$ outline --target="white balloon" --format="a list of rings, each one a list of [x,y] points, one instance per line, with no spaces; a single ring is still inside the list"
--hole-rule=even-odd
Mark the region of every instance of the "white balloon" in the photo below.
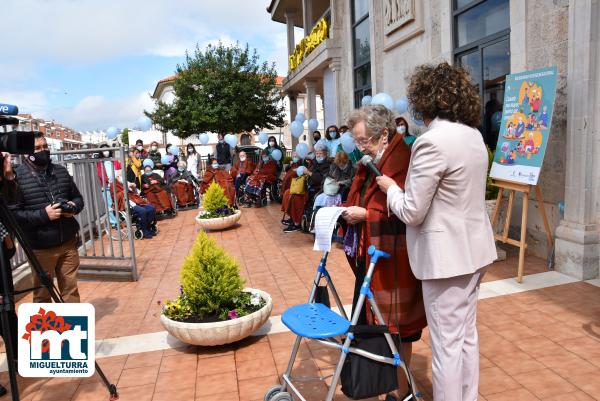
[[[313,118],[314,119],[309,119],[308,124],[308,126],[309,132],[313,132],[318,129],[319,124],[318,120]]]
[[[373,97],[371,101],[371,105],[382,105],[389,109],[389,110],[393,110],[394,106],[394,101],[392,97],[388,94],[383,92],[377,94]]]
[[[295,121],[290,124],[290,131],[293,136],[297,138],[301,136],[304,131],[304,128],[302,123],[298,121]]]
[[[300,158],[305,159],[309,152],[309,148],[307,144],[305,143],[299,143],[296,147],[295,152],[296,150],[296,152]]]

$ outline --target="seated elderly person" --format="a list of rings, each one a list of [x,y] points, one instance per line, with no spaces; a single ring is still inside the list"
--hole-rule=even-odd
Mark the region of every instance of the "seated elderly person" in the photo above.
[[[212,158],[202,179],[200,186],[200,194],[204,194],[208,189],[211,183],[215,182],[222,187],[229,201],[229,206],[233,206],[235,203],[235,190],[232,176],[223,168],[219,164],[216,158]]]
[[[297,152],[293,152],[292,156],[292,160],[290,164],[284,168],[284,172],[285,170],[285,175],[283,179],[281,189],[281,193],[283,194],[289,189],[293,178],[297,178],[296,169],[301,166],[304,165],[304,161],[300,157]]]
[[[150,204],[154,206],[158,214],[174,214],[175,208],[172,201],[164,180],[160,175],[153,171],[153,164],[148,158],[144,168],[144,173],[142,177],[142,193],[146,198]]]
[[[345,201],[355,173],[355,169],[349,161],[348,156],[345,152],[339,151],[336,155],[334,161],[331,165],[330,170],[323,184],[323,192],[316,197],[313,206],[314,212],[322,207],[339,206]]]
[[[234,179],[234,185],[236,193],[239,193],[240,188],[244,185],[247,179],[252,173],[257,165],[250,160],[248,160],[247,155],[245,151],[241,151],[238,156],[238,159],[234,165],[231,171],[231,175]]]
[[[271,158],[267,149],[261,150],[261,158],[258,165],[252,174],[248,179],[245,188],[244,202],[246,207],[251,207],[254,202],[256,207],[261,207],[261,200],[265,195],[267,187],[275,182],[277,178],[277,163]]]
[[[326,144],[320,143],[316,143],[314,150],[315,158],[313,164],[304,172],[307,176],[307,190],[302,194],[292,194],[291,190],[287,190],[283,197],[283,209],[285,214],[289,215],[290,218],[281,222],[287,226],[283,231],[287,233],[301,230],[300,223],[306,207],[308,203],[312,203],[316,194],[321,191],[326,177],[330,169],[330,162],[327,156],[328,149]]]
[[[185,207],[198,204],[195,193],[195,189],[198,185],[198,181],[194,176],[187,168],[186,162],[180,160],[177,165],[178,167],[176,172],[170,176],[168,184],[170,190],[176,197],[178,206]]]
[[[151,225],[155,221],[156,211],[155,207],[140,196],[139,191],[134,183],[126,183],[127,189],[128,205],[125,201],[125,190],[120,178],[117,176],[115,182],[117,197],[116,208],[120,211],[125,211],[127,207],[130,209],[132,216],[136,218],[135,222],[137,229],[142,231],[145,239],[149,239],[156,235],[156,231],[151,229]]]

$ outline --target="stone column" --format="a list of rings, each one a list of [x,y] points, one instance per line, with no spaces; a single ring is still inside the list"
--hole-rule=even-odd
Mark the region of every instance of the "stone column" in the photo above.
[[[297,103],[296,99],[297,93],[292,92],[288,92],[289,106],[289,122],[291,123],[293,122],[298,111],[297,108]],[[294,150],[299,141],[298,138],[294,137],[290,131],[292,145],[292,149]]]
[[[305,37],[309,35],[311,31],[313,23],[312,16],[312,0],[304,0],[302,1],[303,5],[303,15],[304,35]]]
[[[308,115],[306,117],[307,120],[313,118],[317,118],[316,92],[316,80],[306,80],[305,85],[307,97],[306,98],[306,106]],[[312,134],[308,133],[307,137],[307,141],[310,147],[313,145],[313,141]]]
[[[600,261],[600,237],[598,219],[598,184],[596,175],[600,160],[600,151],[595,141],[600,132],[600,122],[597,116],[600,105],[599,91],[600,81],[600,30],[596,22],[600,20],[600,0],[569,0],[568,73],[567,79],[568,93],[566,186],[565,191],[565,215],[556,232],[556,270],[581,279],[590,279],[598,277]]]
[[[291,11],[286,11],[285,15],[287,28],[287,38],[288,52],[288,56],[290,56],[294,53],[295,47],[294,27],[294,23],[295,13]]]
[[[330,63],[329,67],[333,74],[333,80],[334,86],[333,91],[335,99],[335,108],[333,111],[335,124],[339,126],[345,124],[342,120],[341,122],[342,117],[341,113],[342,109],[341,98],[342,100],[342,94],[340,93],[342,86],[341,61],[335,60]]]

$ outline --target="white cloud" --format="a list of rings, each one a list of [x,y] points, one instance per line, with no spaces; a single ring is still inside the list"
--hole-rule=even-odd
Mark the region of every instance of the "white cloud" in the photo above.
[[[82,99],[78,104],[71,108],[62,108],[49,110],[40,114],[44,118],[51,120],[59,121],[65,125],[81,131],[97,129],[105,129],[110,126],[125,127],[132,127],[139,118],[143,116],[143,110],[153,110],[154,103],[147,93],[142,93],[129,98],[119,99],[108,99],[102,96],[89,96]]]
[[[2,90],[1,95],[0,102],[16,105],[19,107],[19,112],[23,114],[30,114],[37,115],[45,109],[47,105],[47,99],[44,93],[40,91],[16,90],[13,91],[9,90]]]

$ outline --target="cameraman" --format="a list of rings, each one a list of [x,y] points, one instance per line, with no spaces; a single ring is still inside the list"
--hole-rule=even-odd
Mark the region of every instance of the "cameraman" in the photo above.
[[[80,301],[77,283],[77,273],[80,263],[78,251],[78,235],[79,225],[73,216],[82,211],[84,204],[83,199],[72,178],[65,167],[51,162],[49,148],[42,132],[36,132],[34,153],[25,157],[25,162],[15,169],[18,183],[17,200],[11,208],[19,225],[23,228],[26,237],[42,267],[51,280],[56,276],[60,293],[65,301],[75,303]],[[39,288],[33,291],[33,303],[52,302],[49,292],[44,288]],[[32,275],[34,287],[40,287],[40,279],[34,271]]]

